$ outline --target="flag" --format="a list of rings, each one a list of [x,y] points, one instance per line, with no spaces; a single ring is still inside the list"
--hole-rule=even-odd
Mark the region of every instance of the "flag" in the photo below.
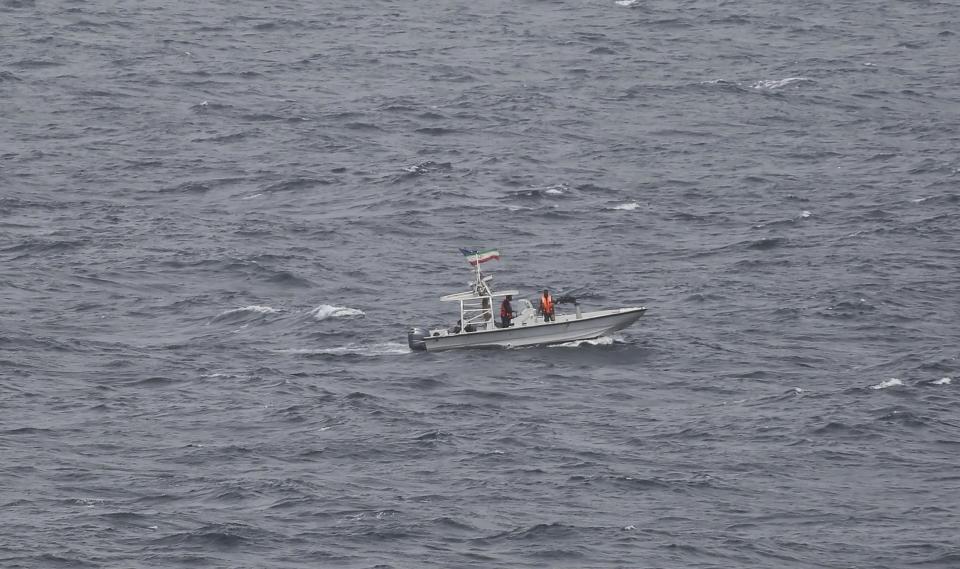
[[[497,248],[492,248],[477,250],[465,249],[461,248],[460,251],[467,259],[468,263],[472,266],[494,259],[500,260],[500,254]]]

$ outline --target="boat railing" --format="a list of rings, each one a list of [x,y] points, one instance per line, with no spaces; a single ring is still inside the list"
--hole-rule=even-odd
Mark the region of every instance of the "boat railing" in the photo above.
[[[469,324],[476,328],[485,328],[488,322],[492,320],[493,316],[492,309],[492,298],[489,296],[483,296],[460,301],[460,307],[462,326],[464,330]]]

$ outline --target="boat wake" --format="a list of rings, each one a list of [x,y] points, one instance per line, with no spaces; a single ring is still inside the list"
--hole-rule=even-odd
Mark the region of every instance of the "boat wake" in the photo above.
[[[276,353],[311,356],[353,356],[376,357],[391,355],[408,354],[412,352],[407,345],[395,342],[385,342],[387,343],[369,344],[349,344],[342,346],[333,346],[320,348],[300,349],[286,349],[276,350]]]
[[[593,339],[577,340],[548,346],[552,348],[577,348],[585,345],[590,346],[607,346],[625,342],[622,337],[616,336],[603,336]]]
[[[341,306],[337,306],[322,304],[309,312],[316,320],[321,321],[329,319],[359,318],[366,315],[362,310]]]

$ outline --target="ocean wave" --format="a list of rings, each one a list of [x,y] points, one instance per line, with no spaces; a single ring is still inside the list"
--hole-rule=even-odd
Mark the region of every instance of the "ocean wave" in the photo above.
[[[255,528],[236,522],[209,525],[190,531],[178,532],[158,538],[153,543],[168,546],[182,547],[189,546],[199,546],[217,549],[234,549],[263,534]]]
[[[810,217],[810,212],[805,210],[801,212],[801,214],[794,218],[780,219],[756,224],[752,226],[754,229],[775,228],[783,226],[790,226]]]
[[[306,279],[287,271],[279,271],[269,277],[267,281],[275,284],[287,286],[308,288],[314,285],[313,283]]]
[[[546,198],[568,197],[570,193],[570,187],[566,184],[561,183],[550,186],[540,187],[530,187],[525,189],[512,192],[509,195],[514,198],[530,200],[538,200]]]
[[[323,304],[311,310],[310,313],[315,319],[321,321],[333,318],[338,319],[357,318],[365,316],[365,313],[361,310],[348,307]]]
[[[30,238],[6,248],[0,248],[0,253],[22,253],[18,258],[24,258],[36,254],[43,254],[48,255],[84,247],[90,244],[87,240],[45,240],[37,238]]]
[[[892,387],[902,386],[903,384],[902,380],[895,378],[891,378],[878,384],[871,386],[871,389],[878,390],[887,388]]]
[[[162,188],[158,190],[161,193],[201,194],[208,192],[212,189],[210,186],[201,182],[196,182],[190,181],[188,182],[184,182],[174,186]]]
[[[428,160],[414,165],[403,168],[403,171],[409,174],[419,175],[434,172],[448,172],[452,170],[452,164],[449,162],[438,163],[433,161]]]
[[[770,250],[784,245],[787,243],[787,239],[782,237],[772,237],[770,238],[764,238],[757,240],[746,242],[746,248],[758,250]]]
[[[23,60],[17,61],[10,64],[11,66],[22,69],[39,69],[51,67],[58,67],[64,65],[64,63],[58,61],[25,59]]]
[[[826,317],[848,319],[860,317],[870,312],[876,311],[877,307],[870,303],[864,298],[860,298],[855,301],[852,300],[840,301],[817,312]]]
[[[250,305],[245,307],[230,310],[221,314],[220,316],[224,316],[237,313],[244,312],[264,314],[271,314],[276,313],[279,311],[269,306],[257,305]]]
[[[281,192],[293,192],[311,189],[316,187],[329,185],[334,183],[333,180],[325,178],[299,177],[276,182],[262,189],[266,192],[276,193]]]
[[[697,85],[704,87],[717,87],[726,90],[738,92],[744,91],[744,87],[740,83],[733,81],[722,79],[714,79],[712,80],[707,80],[698,82]]]
[[[415,130],[415,132],[431,136],[444,136],[454,134],[458,132],[455,128],[435,127],[423,127]]]
[[[639,208],[639,203],[635,202],[628,202],[611,207],[612,210],[631,211],[635,210]]]
[[[804,77],[789,77],[784,79],[772,80],[758,80],[751,85],[751,88],[759,90],[775,90],[795,83],[814,82],[812,79]]]
[[[934,385],[950,385],[952,381],[952,377],[943,377],[942,379],[936,380],[931,383]]]
[[[559,542],[581,537],[581,528],[560,523],[542,523],[531,526],[521,527],[512,530],[499,532],[490,536],[480,537],[473,540],[474,544],[492,544],[506,541],[515,542],[536,542],[540,541]]]
[[[248,317],[260,317],[280,312],[270,306],[258,305],[250,305],[243,307],[237,308],[225,311],[212,318],[210,322],[218,322],[228,320],[230,321],[242,319]]]
[[[941,195],[934,195],[916,198],[909,200],[911,203],[918,204],[927,204],[928,202],[932,204],[941,204],[948,205],[955,204],[960,201],[960,195],[954,194],[943,194]]]

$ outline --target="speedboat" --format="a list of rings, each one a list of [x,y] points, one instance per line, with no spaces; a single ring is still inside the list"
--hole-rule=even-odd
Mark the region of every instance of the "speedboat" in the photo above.
[[[431,329],[415,327],[408,332],[408,346],[415,351],[437,351],[461,348],[498,347],[507,348],[556,344],[580,340],[594,339],[629,327],[643,315],[647,308],[641,306],[582,312],[578,302],[573,297],[560,297],[554,304],[574,304],[575,313],[561,314],[555,310],[554,321],[547,321],[528,299],[514,300],[516,314],[509,327],[503,327],[494,316],[494,307],[499,307],[499,300],[509,295],[516,298],[519,293],[515,290],[493,291],[491,284],[493,275],[483,275],[479,270],[479,263],[470,262],[478,267],[475,280],[469,284],[471,290],[442,296],[440,301],[458,303],[460,319],[452,328]]]

